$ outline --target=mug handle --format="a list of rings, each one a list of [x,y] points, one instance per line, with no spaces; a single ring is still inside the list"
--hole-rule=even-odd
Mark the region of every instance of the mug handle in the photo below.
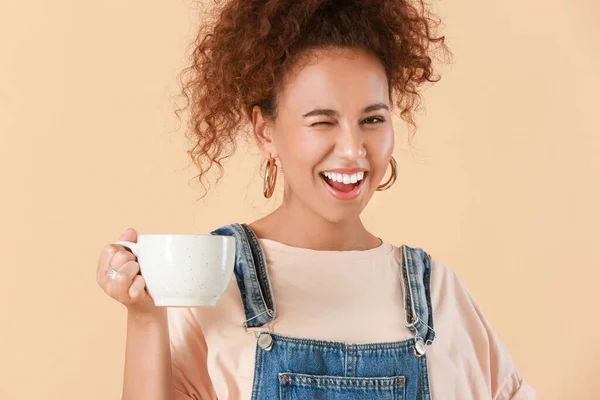
[[[131,249],[132,253],[137,257],[139,256],[139,248],[140,248],[139,244],[134,242],[128,241],[118,241],[111,243],[121,245],[130,249]]]

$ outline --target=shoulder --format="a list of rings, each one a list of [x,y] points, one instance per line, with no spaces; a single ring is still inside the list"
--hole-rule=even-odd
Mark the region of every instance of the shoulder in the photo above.
[[[404,248],[408,264],[414,268],[421,269],[420,273],[425,273],[429,276],[429,288],[432,298],[447,297],[447,295],[456,292],[467,292],[466,288],[454,271],[434,255],[420,247],[414,247],[405,244],[400,247],[399,255],[403,256],[401,248]]]
[[[489,338],[493,333],[485,316],[466,286],[453,269],[434,255],[428,253],[429,275],[429,290],[431,302],[431,307],[435,325],[436,337],[442,336],[448,338],[454,335],[470,336],[471,340],[485,345],[489,345]]]
[[[442,261],[436,256],[420,248],[413,248],[413,253],[422,254],[428,258],[428,266],[430,270],[430,291],[432,300],[443,301],[448,301],[453,299],[471,296],[466,286],[457,274],[449,265]]]
[[[474,330],[483,333],[490,329],[485,316],[463,281],[452,268],[436,257],[431,257],[431,270],[430,289],[433,312],[436,321],[447,321],[453,325],[457,321],[461,321],[465,324],[470,325],[471,332]]]
[[[455,272],[455,271],[442,261],[435,257],[431,257],[431,287],[432,295],[439,296],[445,293],[464,292],[468,292],[462,281]]]

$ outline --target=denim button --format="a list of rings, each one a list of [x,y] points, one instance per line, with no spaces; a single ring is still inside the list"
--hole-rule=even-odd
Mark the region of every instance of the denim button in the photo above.
[[[258,338],[258,345],[264,350],[269,351],[271,350],[273,345],[273,341],[271,335],[268,333],[261,333]]]
[[[426,350],[424,342],[420,337],[417,337],[415,343],[415,348],[414,346],[415,352],[415,354],[419,357],[425,354]]]

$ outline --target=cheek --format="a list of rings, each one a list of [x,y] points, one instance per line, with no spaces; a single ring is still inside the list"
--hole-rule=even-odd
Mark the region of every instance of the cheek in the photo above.
[[[392,155],[394,147],[395,138],[393,128],[388,129],[390,130],[386,130],[383,136],[382,141],[381,147],[382,155],[383,157],[388,158]]]
[[[278,148],[281,160],[285,160],[285,165],[281,166],[288,178],[290,183],[294,183],[305,184],[309,182],[314,174],[315,168],[322,159],[324,152],[319,146],[316,146],[314,141],[308,140],[301,140],[289,141],[283,146]]]
[[[372,174],[371,175],[372,180],[371,184],[374,187],[380,184],[380,182],[386,174],[389,168],[389,160],[393,153],[394,145],[394,138],[393,131],[388,132],[384,132],[369,144],[367,151]]]
[[[312,135],[305,134],[289,139],[281,148],[281,156],[287,160],[290,167],[300,171],[304,174],[309,173],[325,158],[330,147],[323,139]]]

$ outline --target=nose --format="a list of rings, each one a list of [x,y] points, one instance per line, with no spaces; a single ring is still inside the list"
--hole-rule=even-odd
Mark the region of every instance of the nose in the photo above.
[[[366,149],[364,145],[364,141],[363,132],[358,127],[350,126],[341,128],[337,137],[335,149],[335,154],[337,157],[346,159],[350,161],[355,161],[365,157],[366,155]]]

